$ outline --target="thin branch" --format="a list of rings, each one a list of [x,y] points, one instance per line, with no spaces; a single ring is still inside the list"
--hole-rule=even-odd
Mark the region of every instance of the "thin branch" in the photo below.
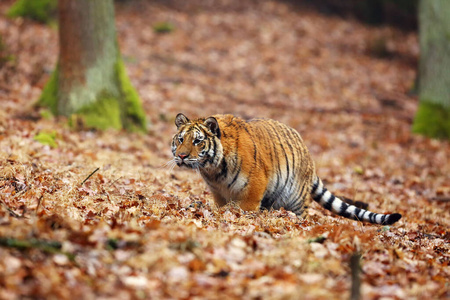
[[[99,170],[99,167],[97,168],[88,176],[86,177],[88,178],[86,178],[82,181],[80,185],[82,186],[87,180]]]
[[[40,207],[44,194],[44,193],[39,197],[37,206],[35,212],[37,213]]]
[[[10,208],[5,204],[3,200],[0,200],[0,204],[3,208],[7,210],[12,217],[19,218],[23,218],[23,216],[21,216],[16,213]]]
[[[49,241],[34,239],[30,239],[24,240],[12,238],[4,237],[0,237],[0,246],[5,247],[11,248],[15,248],[22,251],[32,249],[38,249],[46,253],[53,254],[62,254],[68,256],[69,260],[74,261],[76,255],[69,253],[63,252],[61,243],[57,241]]]
[[[450,200],[450,196],[436,196],[429,199],[429,200],[433,201],[444,202],[449,202]]]

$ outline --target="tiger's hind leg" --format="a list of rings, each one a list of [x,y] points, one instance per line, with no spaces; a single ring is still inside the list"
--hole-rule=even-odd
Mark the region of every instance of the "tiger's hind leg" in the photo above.
[[[216,206],[220,208],[221,207],[225,206],[227,203],[226,199],[220,194],[217,192],[212,191],[214,200]]]
[[[237,204],[238,202],[239,207],[245,211],[257,211],[259,210],[261,206],[261,202],[263,198],[265,191],[266,188],[264,184],[251,184],[249,183],[244,192],[240,194],[236,200]]]

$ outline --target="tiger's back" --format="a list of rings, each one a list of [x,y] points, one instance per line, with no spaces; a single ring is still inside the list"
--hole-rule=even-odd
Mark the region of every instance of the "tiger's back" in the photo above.
[[[347,204],[327,191],[320,179],[316,175],[313,161],[299,133],[293,129],[277,121],[269,119],[257,119],[246,121],[232,115],[217,115],[204,119],[189,120],[186,116],[179,114],[176,119],[178,132],[174,137],[172,144],[172,149],[175,160],[179,166],[184,165],[191,168],[198,168],[203,178],[209,187],[218,206],[222,206],[230,202],[236,202],[243,210],[278,209],[282,207],[299,215],[304,211],[305,201],[310,199],[309,194],[317,202],[326,208],[345,217],[382,224],[390,224],[402,217],[398,214],[385,215],[373,213]]]

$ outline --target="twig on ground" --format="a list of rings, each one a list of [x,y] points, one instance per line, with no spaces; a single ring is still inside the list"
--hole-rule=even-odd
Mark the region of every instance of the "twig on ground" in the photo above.
[[[428,199],[432,201],[443,202],[449,202],[450,200],[450,196],[436,196]]]
[[[3,208],[7,210],[12,217],[19,218],[23,218],[23,216],[19,215],[16,213],[3,202],[3,200],[0,200],[0,204]]]
[[[80,185],[81,186],[93,175],[99,170],[99,167],[97,167],[94,171],[83,180]]]
[[[75,257],[73,254],[61,251],[62,246],[60,242],[56,241],[49,241],[34,239],[27,240],[23,240],[12,238],[4,237],[0,237],[0,246],[19,249],[19,250],[38,249],[46,253],[55,254],[63,254],[67,256],[72,262]]]
[[[43,194],[39,197],[37,205],[35,212],[37,213],[39,209],[43,198]]]

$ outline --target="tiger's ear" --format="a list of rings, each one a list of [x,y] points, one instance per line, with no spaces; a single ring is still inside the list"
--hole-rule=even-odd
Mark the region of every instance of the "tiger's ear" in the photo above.
[[[210,117],[206,119],[204,123],[207,128],[215,135],[216,135],[220,140],[221,134],[218,122],[217,122],[216,118],[212,117]]]
[[[175,120],[175,124],[177,127],[178,128],[183,125],[190,121],[184,114],[180,113],[176,116]]]

